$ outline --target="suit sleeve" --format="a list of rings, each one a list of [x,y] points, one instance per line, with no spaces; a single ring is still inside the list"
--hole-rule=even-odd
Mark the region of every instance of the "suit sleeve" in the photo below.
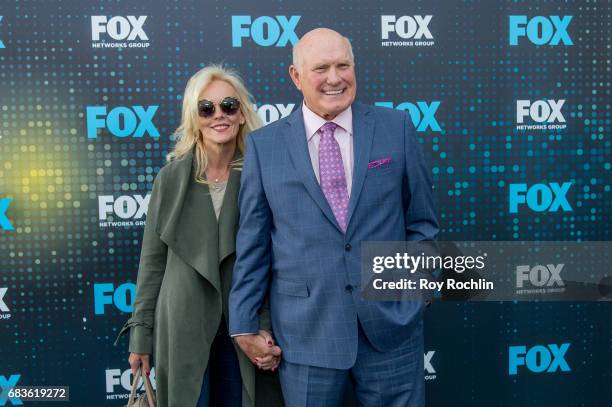
[[[229,300],[229,325],[230,335],[235,335],[247,333],[256,333],[260,328],[260,317],[259,312],[263,304],[268,290],[269,276],[271,264],[271,239],[272,215],[263,186],[260,159],[252,134],[246,141],[246,151],[239,196],[240,221],[236,244],[236,262],[234,267],[232,283]]]
[[[405,113],[404,120],[405,166],[406,170],[403,201],[405,214],[406,236],[406,241],[436,240],[439,230],[439,225],[437,220],[433,196],[433,187],[429,173],[429,169],[425,162],[421,147],[416,137],[416,131],[407,113]]]
[[[153,353],[153,329],[156,304],[164,274],[167,255],[167,246],[156,232],[156,227],[161,197],[161,175],[158,175],[155,180],[147,214],[147,219],[144,232],[137,281],[137,288],[132,317],[127,321],[119,335],[130,331],[129,351],[136,353]]]

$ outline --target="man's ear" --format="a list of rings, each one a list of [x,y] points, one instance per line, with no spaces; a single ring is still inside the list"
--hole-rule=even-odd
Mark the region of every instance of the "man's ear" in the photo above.
[[[292,64],[289,68],[289,74],[293,82],[297,89],[301,91],[301,80],[300,76],[299,71],[296,66]]]

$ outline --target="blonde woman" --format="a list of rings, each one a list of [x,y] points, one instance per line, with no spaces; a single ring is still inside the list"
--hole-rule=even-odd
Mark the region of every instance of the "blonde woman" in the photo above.
[[[200,70],[188,80],[183,100],[182,121],[177,131],[177,144],[155,180],[148,211],[137,281],[137,290],[133,314],[120,333],[130,331],[129,362],[134,373],[141,365],[145,375],[149,375],[152,363],[150,356],[154,351],[158,406],[162,407],[278,405],[283,398],[271,372],[260,379],[263,370],[275,371],[280,359],[280,352],[268,331],[260,330],[259,343],[248,354],[258,355],[251,360],[233,343],[227,331],[228,299],[235,256],[235,239],[238,226],[237,200],[246,135],[262,125],[253,108],[252,98],[237,73],[221,66],[213,65]],[[265,310],[262,314],[262,327],[269,327],[269,319]]]

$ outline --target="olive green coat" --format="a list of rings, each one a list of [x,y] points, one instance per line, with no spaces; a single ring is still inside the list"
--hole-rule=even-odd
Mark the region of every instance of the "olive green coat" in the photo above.
[[[137,290],[133,313],[119,335],[130,330],[129,352],[154,353],[154,359],[158,407],[184,407],[195,406],[200,394],[203,377],[209,358],[209,352],[223,314],[227,316],[231,276],[235,260],[235,241],[238,225],[237,195],[240,183],[240,171],[231,170],[218,222],[209,195],[203,202],[190,186],[193,175],[193,155],[190,154],[165,166],[156,177],[149,205],[137,281]],[[283,405],[277,375],[263,374],[257,370],[240,349],[236,346],[243,384],[242,407]],[[262,315],[262,327],[270,327],[267,309]]]

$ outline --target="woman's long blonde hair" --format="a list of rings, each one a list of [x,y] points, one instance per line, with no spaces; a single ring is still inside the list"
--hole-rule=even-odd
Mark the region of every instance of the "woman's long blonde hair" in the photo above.
[[[252,96],[248,91],[239,75],[236,71],[220,65],[214,64],[201,69],[191,77],[187,83],[183,99],[181,124],[175,132],[177,142],[173,150],[167,156],[167,162],[182,158],[193,150],[196,163],[196,182],[207,183],[205,176],[208,160],[203,138],[199,129],[198,100],[200,93],[211,83],[215,80],[221,80],[226,82],[234,88],[240,102],[240,109],[245,119],[245,123],[240,126],[236,142],[236,146],[240,153],[244,156],[245,138],[248,133],[262,126],[262,122],[254,110],[254,101]],[[241,169],[242,165],[242,159],[230,163],[232,168]]]

